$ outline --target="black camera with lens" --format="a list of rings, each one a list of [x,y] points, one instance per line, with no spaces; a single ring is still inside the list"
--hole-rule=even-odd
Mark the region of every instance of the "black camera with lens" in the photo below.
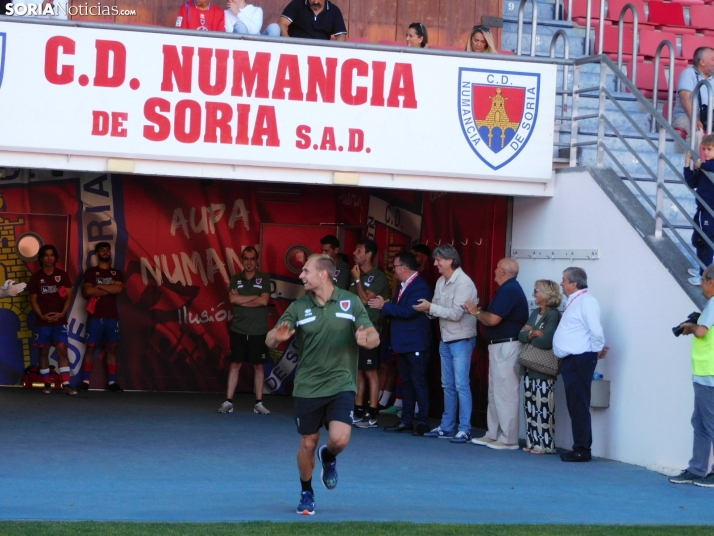
[[[700,312],[692,312],[683,323],[697,323],[700,316]],[[684,329],[681,324],[672,328],[672,331],[675,336],[678,337],[683,334]]]

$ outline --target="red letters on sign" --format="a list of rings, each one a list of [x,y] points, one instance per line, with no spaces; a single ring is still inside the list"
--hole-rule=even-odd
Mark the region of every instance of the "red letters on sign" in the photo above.
[[[58,73],[59,59],[59,51],[61,48],[64,54],[75,55],[75,41],[69,38],[62,36],[54,36],[47,41],[45,49],[45,76],[48,82],[58,85],[63,85],[71,83],[74,78],[74,66],[70,65],[62,65],[61,69]]]
[[[96,58],[96,69],[94,81],[94,86],[103,87],[120,87],[125,80],[126,68],[126,49],[122,43],[117,41],[97,40],[95,44],[97,53]],[[112,61],[112,73],[109,72],[110,58]]]
[[[305,68],[297,54],[280,54],[273,79],[270,72],[271,52],[256,52],[251,63],[251,54],[244,50],[232,50],[232,62],[229,61],[230,51],[226,49],[198,48],[198,85],[202,94],[215,97],[225,95],[230,74],[228,69],[232,68],[232,84],[229,96],[296,101],[335,103],[336,87],[339,82],[341,100],[346,104],[353,106],[369,105],[374,107],[417,108],[417,102],[412,65],[408,63],[395,63],[392,71],[388,74],[389,64],[385,61],[374,61],[370,64],[360,59],[353,58],[345,60],[340,66],[339,81],[337,71],[340,61],[336,57],[307,56],[307,85],[304,93],[302,81]],[[181,47],[181,55],[175,45],[164,45],[162,91],[173,92],[175,85],[180,93],[191,93],[192,87],[194,47]],[[389,82],[388,94],[385,99],[385,89]]]
[[[396,108],[400,107],[399,97],[403,97],[403,108],[409,108],[416,109],[417,105],[412,68],[411,64],[396,63],[392,80],[387,106]]]
[[[284,54],[280,56],[275,83],[272,94],[272,98],[276,100],[284,100],[286,91],[288,94],[288,100],[299,101],[303,101],[303,94],[301,86],[300,69],[297,55],[288,55]]]
[[[179,58],[177,47],[170,45],[164,45],[163,48],[164,61],[163,66],[163,77],[161,87],[161,91],[173,92],[174,88],[173,81],[175,80],[179,92],[186,93],[191,93],[192,77],[192,63],[194,51],[194,47],[182,47],[182,59]]]
[[[335,103],[335,97],[337,58],[325,58],[326,68],[323,68],[321,58],[310,56],[308,59],[308,88],[306,98],[307,102],[317,102],[317,89],[319,88],[323,103]]]
[[[108,134],[110,125],[110,120],[108,112],[104,111],[96,111],[96,110],[92,112],[93,123],[92,134],[94,136],[104,136]]]
[[[188,144],[195,143],[200,138],[201,132],[201,119],[202,111],[199,103],[195,101],[186,99],[178,102],[175,111],[175,123],[174,134],[177,141]]]
[[[359,86],[353,91],[354,82],[353,77],[356,72],[356,76],[365,77],[369,75],[369,65],[364,61],[356,59],[351,59],[344,62],[342,66],[341,81],[341,97],[344,103],[351,105],[361,105],[367,102],[368,92],[367,87]]]
[[[233,109],[228,103],[216,102],[206,102],[206,129],[204,137],[204,142],[209,143],[218,143],[217,132],[220,132],[220,144],[231,144],[232,142],[230,123],[233,115]]]
[[[216,64],[215,73],[215,82],[211,83],[212,76],[213,54],[213,49],[205,48],[198,48],[199,66],[199,89],[206,95],[214,96],[222,94],[226,88],[227,70],[229,51],[224,49],[215,49]]]
[[[260,52],[256,53],[253,65],[251,66],[248,52],[244,51],[233,51],[234,70],[233,73],[233,86],[231,92],[231,96],[243,97],[243,86],[248,97],[252,96],[255,90],[255,98],[269,98],[269,91],[268,87],[269,77],[269,66],[271,58],[271,53]]]
[[[128,113],[118,112],[112,112],[111,117],[112,121],[111,136],[116,137],[127,137],[127,129],[123,125],[128,119]]]
[[[304,125],[299,125],[296,130],[296,136],[299,138],[296,142],[296,147],[299,149],[309,149],[311,141],[309,134],[311,133],[311,127]]]
[[[161,98],[149,98],[144,105],[144,117],[156,126],[145,125],[143,129],[144,138],[153,141],[159,142],[168,139],[171,131],[171,121],[159,112],[169,113],[171,109],[171,105],[168,100]]]
[[[203,122],[203,110],[198,102],[186,99],[178,102],[175,107],[173,119],[173,135],[178,142],[189,144],[196,143],[200,138],[203,129],[203,142],[212,143],[231,144],[232,137],[233,110],[229,104],[221,102],[205,102],[205,128]],[[235,144],[276,147],[280,146],[275,108],[271,106],[258,106],[252,137],[249,131],[251,106],[246,104],[238,104],[235,125]],[[153,141],[165,141],[171,133],[172,125],[168,115],[171,111],[171,102],[160,98],[151,98],[146,101],[144,108],[145,119],[151,124],[144,125],[143,132],[144,138]]]

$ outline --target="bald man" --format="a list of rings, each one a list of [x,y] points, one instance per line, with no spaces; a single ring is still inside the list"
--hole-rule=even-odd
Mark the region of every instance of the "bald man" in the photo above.
[[[518,333],[526,323],[529,315],[527,299],[521,286],[516,279],[519,271],[518,263],[514,260],[506,258],[499,261],[495,270],[495,281],[499,287],[487,309],[482,309],[470,301],[464,305],[464,309],[477,318],[484,326],[484,330],[489,346],[489,374],[487,419],[488,430],[485,436],[472,439],[472,443],[498,450],[517,450],[519,446],[519,387],[520,383],[518,358],[523,346],[518,340]]]

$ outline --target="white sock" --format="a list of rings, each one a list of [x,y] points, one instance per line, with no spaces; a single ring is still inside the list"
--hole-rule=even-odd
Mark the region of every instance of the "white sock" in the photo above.
[[[415,403],[415,413],[418,413],[419,409],[418,403]]]
[[[379,404],[383,406],[385,406],[388,404],[392,394],[391,392],[385,390],[380,397]]]
[[[394,406],[399,407],[397,408],[402,408],[403,404],[403,402],[401,398],[396,398],[395,401]]]

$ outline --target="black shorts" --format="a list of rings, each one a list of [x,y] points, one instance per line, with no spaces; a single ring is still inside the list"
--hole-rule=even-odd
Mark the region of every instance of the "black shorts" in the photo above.
[[[362,371],[373,370],[379,370],[381,361],[381,344],[371,350],[363,347],[359,347],[359,358],[358,369]]]
[[[353,422],[353,416],[355,392],[341,392],[335,395],[327,397],[312,398],[294,397],[295,420],[298,432],[302,435],[312,435],[318,432],[323,424],[327,430],[331,421],[342,422],[351,426]]]
[[[268,349],[265,343],[266,335],[246,335],[237,333],[231,330],[230,333],[230,354],[228,357],[229,362],[236,363],[248,363],[256,365],[265,363],[267,359]]]

